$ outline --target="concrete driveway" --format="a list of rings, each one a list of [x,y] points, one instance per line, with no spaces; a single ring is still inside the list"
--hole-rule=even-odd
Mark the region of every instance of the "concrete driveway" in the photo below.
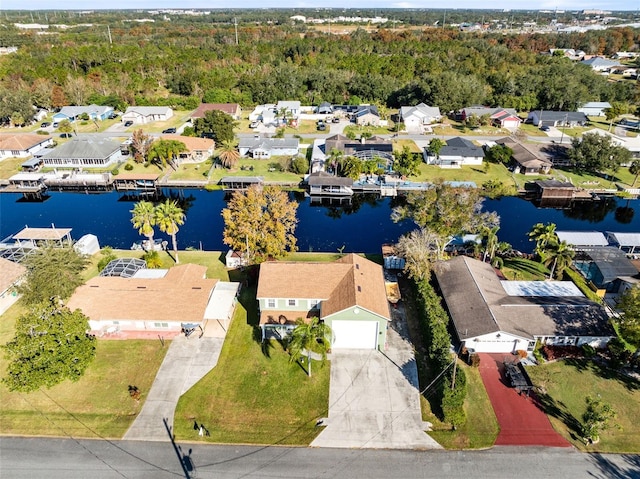
[[[171,343],[154,381],[142,409],[129,429],[124,436],[125,440],[168,441],[168,435],[163,422],[163,418],[167,419],[169,425],[173,426],[174,411],[180,396],[188,390],[207,374],[217,363],[225,337],[186,338],[178,335]]]
[[[423,431],[429,426],[423,423],[421,417],[416,364],[411,345],[408,341],[404,321],[395,320],[388,332],[388,348],[384,353],[371,350],[345,350],[332,353],[329,406],[329,417],[323,421],[328,425],[312,443],[311,447],[327,447],[389,449],[441,449],[440,445]]]

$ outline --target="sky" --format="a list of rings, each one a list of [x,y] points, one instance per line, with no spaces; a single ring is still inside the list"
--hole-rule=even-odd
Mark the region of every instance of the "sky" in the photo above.
[[[51,0],[0,0],[0,10],[50,10],[54,9],[67,10],[122,9],[152,9],[173,8],[186,9],[190,8],[211,9],[238,8],[340,8],[344,7],[344,0],[241,0],[237,2],[206,0],[114,0],[102,2],[83,0],[66,0],[62,2]],[[441,9],[445,6],[452,9],[484,9],[488,8],[522,10],[542,9],[577,10],[590,9],[613,10],[640,10],[640,0],[495,0],[491,2],[484,0],[454,0],[450,2],[441,2],[418,0],[352,0],[349,4],[349,8],[434,8]]]

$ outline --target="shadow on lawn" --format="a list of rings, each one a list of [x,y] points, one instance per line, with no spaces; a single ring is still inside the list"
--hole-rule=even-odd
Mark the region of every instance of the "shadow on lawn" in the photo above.
[[[620,382],[628,390],[633,391],[640,390],[640,381],[619,372],[609,367],[604,363],[600,361],[596,361],[581,359],[567,358],[569,359],[565,359],[565,363],[574,367],[579,371],[589,371],[601,378]]]
[[[582,424],[570,413],[569,413],[564,403],[557,401],[547,394],[537,392],[531,396],[535,404],[548,415],[552,416],[562,421],[567,427],[573,440],[581,440],[582,434]]]

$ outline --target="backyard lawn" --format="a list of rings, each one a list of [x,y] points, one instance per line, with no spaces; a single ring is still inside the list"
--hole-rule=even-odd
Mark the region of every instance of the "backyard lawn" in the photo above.
[[[278,342],[274,341],[261,346],[259,332],[256,326],[258,321],[255,297],[255,286],[242,291],[235,315],[227,334],[217,367],[180,398],[174,420],[174,431],[179,440],[204,440],[213,442],[296,445],[308,445],[320,431],[315,422],[328,414],[330,363],[321,368],[319,362],[313,362],[312,377],[308,377],[299,365],[289,363],[289,356]],[[194,421],[205,426],[210,432],[210,437],[198,438],[198,431],[193,428]]]
[[[28,159],[24,158],[7,158],[0,161],[0,179],[8,179],[21,171],[21,165]]]
[[[640,452],[640,437],[636,431],[640,420],[640,381],[632,379],[615,371],[588,360],[564,360],[527,368],[534,384],[543,390],[540,399],[545,411],[549,416],[554,428],[580,450],[617,453]],[[609,403],[618,415],[614,422],[622,428],[613,427],[603,432],[599,443],[587,447],[582,439],[580,431],[582,416],[586,409],[585,399],[588,395],[600,397],[604,402]]]

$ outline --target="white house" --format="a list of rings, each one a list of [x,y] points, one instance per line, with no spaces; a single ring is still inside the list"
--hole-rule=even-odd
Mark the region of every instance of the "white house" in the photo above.
[[[459,256],[448,261],[439,262],[434,269],[448,311],[459,340],[470,352],[513,353],[519,350],[532,351],[538,341],[543,344],[580,346],[586,344],[596,347],[603,347],[616,335],[602,306],[585,298],[573,282],[557,281],[503,281],[497,276],[492,266],[487,263],[465,256]]]
[[[53,144],[53,138],[49,135],[27,134],[0,134],[0,159],[11,157],[26,158],[31,156],[45,148]]]
[[[165,121],[173,116],[173,111],[170,107],[158,106],[136,106],[132,107],[129,106],[121,118],[122,122],[132,121],[135,124],[144,124],[159,121]]]
[[[68,120],[72,122],[86,114],[90,120],[107,120],[114,111],[111,106],[103,106],[92,104],[91,105],[73,106],[65,106],[61,108],[61,110],[53,115],[53,122],[59,122],[63,120]]]
[[[423,153],[424,161],[428,164],[438,165],[442,168],[459,168],[464,165],[482,165],[485,154],[481,147],[477,146],[470,141],[460,137],[456,137],[446,141],[446,146],[443,146],[437,155],[432,154],[428,148],[424,148]]]
[[[292,116],[294,119],[299,117],[301,110],[301,105],[300,101],[279,101],[276,105],[276,112],[280,115],[283,111],[288,115]]]
[[[605,111],[607,108],[611,108],[611,104],[608,102],[587,102],[579,108],[576,111],[581,112],[588,116],[605,116]]]
[[[605,72],[620,66],[620,62],[606,59],[601,57],[593,57],[589,59],[581,61],[582,64],[589,66],[596,72]]]
[[[422,133],[427,126],[440,120],[442,116],[438,107],[430,107],[423,103],[421,103],[415,106],[405,106],[401,107],[399,112],[400,120],[404,123],[406,131],[411,132],[418,132]]]
[[[273,156],[295,156],[298,154],[299,142],[299,138],[264,138],[259,136],[252,138],[241,138],[238,147],[241,156],[250,156],[254,158],[267,159]]]
[[[120,142],[112,140],[108,138],[89,136],[73,137],[69,142],[61,145],[52,150],[41,157],[44,166],[56,168],[104,168],[125,159],[121,152],[120,146]]]

